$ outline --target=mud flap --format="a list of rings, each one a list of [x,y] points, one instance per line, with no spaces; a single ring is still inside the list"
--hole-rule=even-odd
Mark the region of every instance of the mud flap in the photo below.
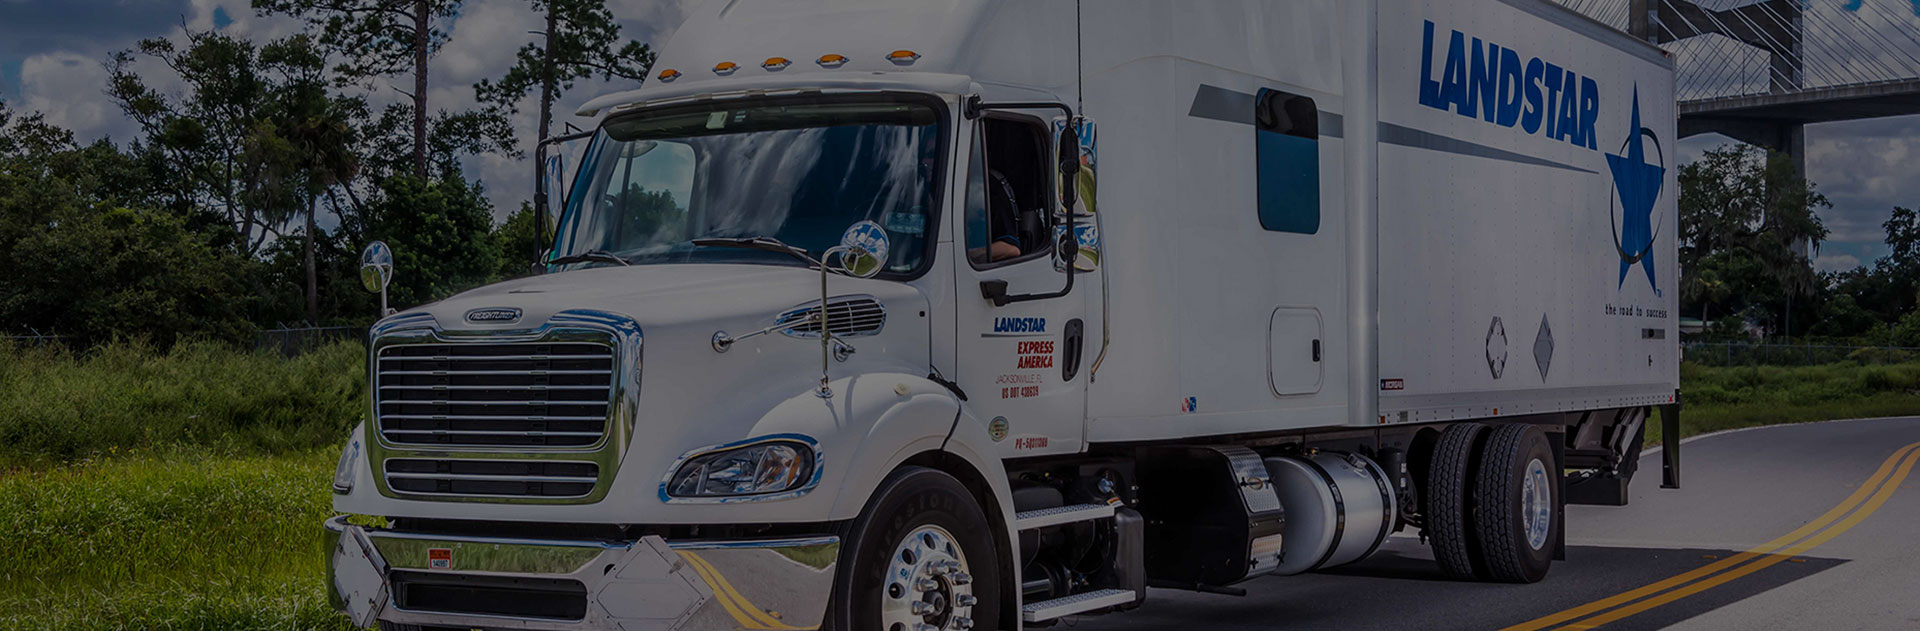
[[[1680,489],[1680,462],[1681,432],[1679,421],[1682,404],[1680,395],[1676,393],[1671,404],[1658,406],[1662,419],[1662,442],[1663,478],[1662,489]]]

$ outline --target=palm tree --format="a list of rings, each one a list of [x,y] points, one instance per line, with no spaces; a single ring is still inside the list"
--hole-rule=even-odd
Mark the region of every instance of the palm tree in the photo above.
[[[353,120],[363,109],[357,99],[329,94],[325,77],[326,55],[308,36],[300,35],[271,44],[262,50],[262,62],[279,71],[282,79],[270,134],[273,141],[262,144],[273,146],[272,179],[279,184],[278,190],[304,214],[305,225],[304,261],[306,276],[306,304],[309,322],[319,324],[316,252],[317,225],[316,214],[320,199],[336,186],[347,187],[360,169],[360,159],[354,149],[357,141]]]

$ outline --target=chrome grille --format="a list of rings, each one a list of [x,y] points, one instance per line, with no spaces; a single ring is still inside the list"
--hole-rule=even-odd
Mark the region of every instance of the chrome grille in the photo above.
[[[376,361],[376,399],[379,431],[386,442],[408,446],[458,446],[581,447],[596,444],[605,433],[613,397],[614,354],[611,345],[591,342],[539,342],[535,343],[448,343],[388,346],[380,349]]]
[[[595,488],[600,466],[591,462],[571,462],[536,460],[467,460],[396,458],[386,460],[384,467],[389,486],[397,492],[414,494],[566,498],[586,496]]]
[[[886,311],[876,299],[866,296],[833,298],[827,302],[828,325],[832,334],[839,337],[854,337],[875,335],[883,328],[886,318]],[[821,309],[816,301],[793,308],[776,317],[776,325],[793,325],[780,329],[784,333],[793,337],[816,338],[820,336],[820,326],[817,315]]]

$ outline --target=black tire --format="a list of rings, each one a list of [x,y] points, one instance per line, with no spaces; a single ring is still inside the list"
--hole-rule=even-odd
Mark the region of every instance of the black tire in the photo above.
[[[1436,560],[1446,575],[1454,579],[1471,580],[1487,576],[1470,521],[1473,515],[1471,505],[1478,447],[1487,432],[1487,427],[1478,423],[1458,423],[1447,428],[1435,445],[1429,464],[1426,488],[1423,495],[1428,513],[1423,516],[1425,530]]]
[[[1551,565],[1556,538],[1561,527],[1560,520],[1557,464],[1545,433],[1535,426],[1518,424],[1497,427],[1486,440],[1474,486],[1474,524],[1478,543],[1490,580],[1511,583],[1534,583],[1545,577]],[[1537,474],[1532,483],[1541,493],[1535,496],[1536,518],[1531,522],[1527,519],[1529,474]],[[1531,533],[1528,527],[1530,523],[1537,527]]]
[[[922,525],[937,525],[951,533],[965,555],[976,601],[970,612],[976,629],[995,629],[1000,625],[1000,564],[990,525],[979,503],[956,478],[935,469],[911,466],[898,469],[882,482],[858,518],[850,526],[841,553],[827,627],[840,631],[890,631],[879,627],[881,599],[888,587],[887,571],[896,543]]]

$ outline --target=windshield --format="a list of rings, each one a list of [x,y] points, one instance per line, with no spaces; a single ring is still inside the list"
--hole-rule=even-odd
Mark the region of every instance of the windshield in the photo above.
[[[900,274],[919,270],[929,244],[928,230],[935,225],[937,178],[942,166],[940,114],[933,106],[903,97],[880,100],[705,105],[615,119],[606,123],[587,152],[560,223],[551,260],[602,250],[638,264],[723,262],[798,265],[794,258],[762,251],[694,245],[693,239],[771,237],[819,256],[857,222],[870,219],[885,228],[893,245],[885,271]],[[573,265],[619,264],[615,261],[584,261]]]

